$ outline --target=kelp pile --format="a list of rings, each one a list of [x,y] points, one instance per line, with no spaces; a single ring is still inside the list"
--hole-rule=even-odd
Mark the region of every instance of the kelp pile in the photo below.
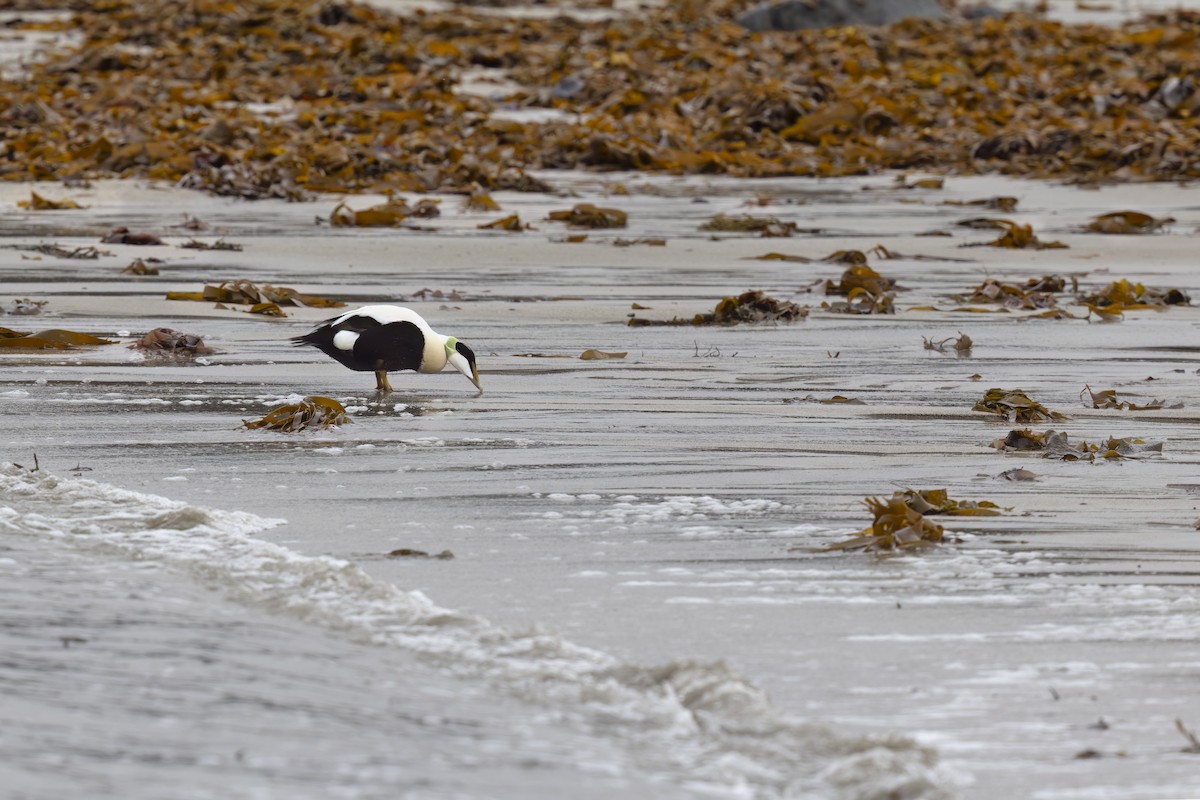
[[[1044,241],[1036,236],[1031,225],[1017,223],[1008,219],[977,218],[960,221],[962,226],[980,229],[996,229],[1002,231],[1001,235],[994,241],[982,243],[986,246],[1014,249],[1067,249],[1069,245],[1056,241]]]
[[[67,350],[79,347],[114,344],[117,342],[89,334],[61,329],[52,329],[31,333],[23,333],[7,328],[0,327],[0,349],[37,350]]]
[[[330,214],[330,224],[336,227],[352,226],[357,227],[398,227],[407,219],[411,217],[426,219],[440,216],[439,201],[429,198],[423,198],[411,206],[401,198],[390,197],[386,202],[360,210],[353,210],[345,203],[339,203]]]
[[[158,355],[179,356],[209,355],[216,352],[213,348],[206,346],[200,336],[165,327],[152,330],[128,347],[132,349],[137,349]]]
[[[249,429],[266,429],[289,433],[303,431],[311,428],[324,429],[341,425],[351,421],[344,407],[336,400],[322,396],[309,396],[296,403],[282,405],[274,408],[261,418],[256,420],[243,420],[243,425]]]
[[[938,340],[934,340],[927,337],[923,337],[923,345],[925,349],[940,352],[947,352],[948,348],[958,355],[969,355],[974,344],[972,339],[967,335],[960,332],[957,337],[948,337]]]
[[[768,296],[760,290],[750,290],[737,296],[725,297],[716,304],[713,312],[696,314],[692,319],[674,318],[667,320],[657,320],[634,316],[630,318],[627,324],[632,327],[660,326],[709,325],[734,325],[742,323],[791,322],[805,319],[809,313],[809,309],[789,301]]]
[[[1067,433],[1048,430],[1039,434],[1028,429],[1012,430],[1004,439],[997,440],[991,444],[999,451],[1038,452],[1042,457],[1070,461],[1086,461],[1093,462],[1097,459],[1118,460],[1162,453],[1163,442],[1150,442],[1134,437],[1117,438],[1111,437],[1101,442],[1071,441]]]
[[[1190,297],[1178,288],[1160,289],[1148,287],[1139,282],[1132,282],[1127,279],[1120,279],[1095,292],[1080,295],[1076,300],[1103,319],[1112,319],[1121,317],[1125,311],[1148,310],[1162,310],[1171,305],[1190,305]]]
[[[989,388],[982,399],[973,406],[974,411],[996,414],[1011,422],[1024,423],[1051,420],[1060,421],[1068,418],[1063,414],[1050,410],[1040,403],[1031,399],[1022,391],[997,388]]]
[[[957,302],[988,304],[999,304],[1006,308],[1017,310],[1042,310],[1056,308],[1058,303],[1056,294],[1065,290],[1068,280],[1074,289],[1078,290],[1078,279],[1072,275],[1069,279],[1061,276],[1049,275],[1039,278],[1032,278],[1020,285],[991,278],[987,278],[969,294],[953,297]]]
[[[1096,233],[1129,235],[1134,234],[1147,234],[1156,232],[1166,225],[1176,221],[1171,217],[1155,218],[1142,212],[1132,211],[1120,211],[1103,214],[1096,217],[1084,228],[1088,231]]]
[[[756,233],[763,237],[789,237],[798,231],[798,226],[792,222],[785,222],[773,217],[758,217],[751,215],[740,215],[734,216],[719,214],[700,226],[698,230],[717,233]]]
[[[826,550],[851,550],[882,551],[926,547],[943,542],[945,535],[944,528],[925,517],[942,514],[953,516],[993,516],[1001,513],[1000,507],[989,501],[965,501],[951,499],[945,489],[915,491],[910,489],[894,492],[891,498],[868,497],[863,502],[874,518],[871,525],[856,533],[847,540],[828,546]]]
[[[261,287],[245,279],[223,282],[217,286],[207,285],[199,292],[170,291],[166,293],[166,300],[213,302],[221,306],[230,305],[250,305],[249,312],[271,316],[286,316],[280,305],[306,307],[333,308],[343,307],[346,303],[317,296],[304,295],[289,287],[276,287],[266,283]]]
[[[1082,401],[1087,394],[1088,400],[1083,401],[1086,406],[1089,402],[1093,409],[1113,409],[1139,411],[1146,410],[1160,410],[1168,407],[1165,400],[1154,399],[1144,404],[1137,404],[1127,400],[1120,400],[1115,389],[1096,391],[1092,390],[1090,386],[1086,384],[1079,394]],[[1170,406],[1170,408],[1182,408],[1182,402]]]
[[[864,174],[886,168],[989,172],[1085,180],[1190,180],[1200,176],[1200,130],[1192,122],[1200,108],[1194,77],[1200,70],[1200,14],[1181,12],[1115,28],[1067,25],[1032,16],[1010,15],[976,21],[910,21],[884,29],[848,27],[790,33],[751,33],[731,21],[737,4],[671,3],[602,20],[504,18],[463,9],[401,17],[359,4],[290,0],[100,0],[77,8],[63,26],[81,31],[81,44],[30,66],[28,75],[0,78],[0,179],[55,180],[116,176],[161,179],[226,195],[300,198],[310,191],[361,192],[546,188],[527,171],[534,168],[622,169],[749,176]],[[548,121],[526,123],[493,116],[493,101],[455,91],[467,70],[502,69],[522,88],[504,102],[564,112]]]
[[[867,265],[865,255],[858,251],[839,251],[824,259],[850,263],[838,282],[830,280],[825,281],[824,288],[827,295],[846,295],[846,301],[824,301],[821,308],[833,312],[856,314],[895,314],[894,306],[896,283],[894,279],[886,278]]]
[[[571,227],[581,227],[602,229],[611,228],[624,228],[627,224],[627,213],[618,209],[598,207],[590,203],[581,203],[568,210],[550,211],[547,220],[564,222]]]

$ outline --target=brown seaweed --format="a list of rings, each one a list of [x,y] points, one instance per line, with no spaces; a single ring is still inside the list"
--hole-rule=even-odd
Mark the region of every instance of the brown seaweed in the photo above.
[[[243,425],[249,429],[265,429],[289,433],[312,429],[325,429],[352,422],[341,403],[331,398],[322,396],[307,396],[297,403],[285,404],[272,409],[259,420],[243,420]]]
[[[590,203],[581,203],[568,210],[553,211],[549,212],[547,219],[553,221],[565,222],[569,227],[580,227],[598,229],[623,228],[627,226],[627,216],[626,212],[613,208],[602,208]]]
[[[1023,391],[997,388],[989,388],[983,398],[975,404],[972,410],[999,415],[1009,421],[1019,423],[1037,422],[1045,420],[1066,420],[1066,416],[1058,412],[1050,410],[1040,403],[1029,398]]]
[[[891,498],[867,497],[863,502],[873,517],[872,524],[843,541],[823,548],[828,551],[853,550],[876,551],[888,551],[926,547],[941,543],[945,537],[945,528],[925,517],[938,515],[959,516],[994,516],[1003,512],[997,504],[987,501],[968,501],[951,499],[945,489],[925,490],[919,491],[908,489],[895,491]]]
[[[213,348],[206,346],[200,336],[189,334],[173,329],[164,327],[153,329],[136,342],[130,345],[130,349],[138,349],[173,355],[208,355],[216,352]]]

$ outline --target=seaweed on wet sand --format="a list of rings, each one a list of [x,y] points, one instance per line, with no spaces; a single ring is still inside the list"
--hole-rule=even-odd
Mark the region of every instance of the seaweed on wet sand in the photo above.
[[[1176,222],[1173,217],[1155,218],[1142,212],[1132,211],[1119,211],[1100,215],[1094,218],[1085,228],[1091,232],[1105,234],[1147,234],[1156,232],[1166,225]]]
[[[317,296],[305,295],[290,287],[278,287],[266,284],[260,287],[248,280],[243,279],[223,282],[217,286],[207,285],[200,292],[188,292],[170,291],[166,293],[166,300],[212,302],[223,304],[250,305],[253,313],[270,313],[280,317],[284,315],[279,306],[284,305],[304,307],[334,308],[343,307],[346,303]]]
[[[946,489],[920,490],[896,490],[890,498],[866,497],[863,502],[873,517],[872,524],[852,535],[849,539],[827,546],[826,551],[858,550],[869,551],[891,551],[927,547],[943,542],[946,537],[944,527],[926,518],[937,515],[958,516],[992,516],[1002,514],[1002,508],[990,501],[969,501],[951,499]]]
[[[988,246],[1011,249],[1067,249],[1068,245],[1058,241],[1044,241],[1037,237],[1031,225],[1018,223],[1007,219],[976,219],[962,221],[958,224],[976,228],[994,228],[1004,231],[999,238],[990,242],[982,243],[983,246]],[[980,244],[969,244],[964,246],[980,246]]]
[[[1115,389],[1109,389],[1097,391],[1091,389],[1090,385],[1086,384],[1080,394],[1080,398],[1086,405],[1090,404],[1093,409],[1113,409],[1137,411],[1150,410],[1160,410],[1168,407],[1165,400],[1154,399],[1144,404],[1137,404],[1131,401],[1118,399],[1118,395]],[[1169,406],[1171,408],[1183,408],[1182,402]],[[1085,393],[1089,399],[1084,400]]]
[[[11,307],[2,309],[2,313],[9,315],[24,316],[33,316],[41,314],[43,309],[50,302],[45,300],[35,300],[30,297],[12,299]]]
[[[33,333],[22,333],[6,328],[0,328],[0,348],[8,349],[55,350],[68,350],[77,347],[114,344],[117,342],[89,334],[61,329],[51,329]]]
[[[895,314],[894,307],[896,283],[894,279],[886,278],[867,265],[865,257],[860,251],[840,251],[825,259],[850,263],[837,283],[829,279],[824,283],[825,294],[846,295],[846,301],[822,301],[822,309],[838,313],[861,314]]]
[[[156,353],[177,356],[209,355],[217,351],[205,345],[201,337],[169,328],[161,327],[150,331],[128,347]]]
[[[1190,305],[1190,298],[1186,292],[1177,288],[1169,288],[1165,289],[1148,287],[1141,283],[1123,279],[1119,279],[1096,291],[1079,295],[1076,300],[1089,308],[1089,314],[1093,313],[1105,321],[1117,321],[1121,319],[1125,311],[1149,310],[1161,311],[1172,305]]]
[[[953,295],[952,300],[965,303],[998,304],[1010,309],[1023,310],[1043,310],[1057,307],[1056,293],[1064,291],[1069,279],[1060,276],[1048,275],[1039,278],[1030,278],[1023,284],[1008,282],[993,278],[987,278],[967,295]],[[1072,277],[1070,281],[1073,287],[1077,287],[1079,279]]]
[[[101,243],[110,244],[120,244],[142,246],[156,246],[166,244],[163,240],[156,235],[146,232],[133,232],[127,227],[122,226],[117,228],[101,239]]]
[[[553,221],[564,222],[570,227],[577,227],[599,229],[622,228],[627,227],[627,213],[619,209],[599,207],[590,203],[579,203],[569,210],[550,211],[546,219]]]
[[[270,410],[262,418],[255,420],[243,420],[243,425],[249,429],[265,429],[289,433],[312,429],[326,429],[347,423],[351,421],[343,405],[330,397],[315,396],[308,396],[297,402],[280,405]]]
[[[452,551],[446,550],[432,554],[426,551],[409,548],[401,548],[390,551],[384,555],[390,558],[408,558],[419,559],[450,560],[454,558]]]
[[[956,355],[969,355],[973,345],[972,339],[967,335],[960,332],[957,337],[947,337],[940,340],[935,340],[922,336],[925,349],[940,352],[947,352],[947,345]]]
[[[518,233],[534,229],[529,225],[523,224],[518,214],[514,213],[490,222],[478,224],[476,228],[483,229],[501,230],[511,232]]]
[[[1058,421],[1068,419],[1065,415],[1049,409],[1040,403],[1029,398],[1024,391],[998,388],[989,388],[983,398],[974,405],[972,410],[999,415],[1010,422],[1025,423],[1052,420]]]
[[[744,323],[779,322],[792,322],[805,319],[809,312],[808,307],[769,296],[760,290],[749,290],[739,295],[726,297],[717,303],[713,312],[697,314],[690,319],[674,318],[670,320],[656,320],[634,316],[630,318],[627,324],[632,327],[654,326],[715,325],[732,325]]]
[[[60,210],[69,210],[82,209],[86,208],[75,201],[70,199],[54,200],[45,197],[32,190],[30,200],[24,201],[18,201],[17,206],[35,211]]]
[[[135,259],[120,271],[124,274],[130,274],[140,276],[154,276],[159,274],[159,268],[149,266],[145,260],[141,259]]]
[[[993,441],[992,446],[1000,452],[1028,452],[1039,453],[1042,457],[1067,461],[1082,461],[1093,462],[1099,459],[1113,460],[1138,458],[1143,456],[1162,454],[1163,442],[1151,442],[1135,437],[1112,437],[1096,442],[1082,440],[1072,441],[1066,432],[1048,430],[1040,433],[1027,429],[1011,430],[1006,437]]]
[[[718,214],[699,227],[700,231],[735,233],[757,233],[763,237],[789,237],[797,233],[798,227],[794,222],[784,222],[774,217],[758,217],[751,215],[732,216],[723,214]]]
[[[206,242],[197,240],[193,238],[182,244],[177,246],[184,249],[191,249],[203,251],[221,251],[240,252],[244,249],[243,245],[235,243],[229,242],[223,239],[218,239],[213,242]]]
[[[440,215],[439,200],[424,197],[413,206],[401,198],[390,197],[383,203],[357,210],[352,209],[346,202],[339,203],[330,214],[329,221],[334,227],[400,227],[410,218],[429,219]]]

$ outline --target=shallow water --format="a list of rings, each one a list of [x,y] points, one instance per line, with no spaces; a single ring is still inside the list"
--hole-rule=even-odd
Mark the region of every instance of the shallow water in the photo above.
[[[840,181],[738,181],[548,175],[572,197],[496,196],[540,230],[513,237],[475,229],[496,214],[462,214],[448,197],[435,232],[334,230],[313,223],[335,204],[238,203],[184,192],[108,183],[71,195],[91,209],[0,218],[3,244],[89,245],[120,223],[186,242],[179,214],[192,213],[223,229],[193,236],[244,243],[241,254],[103,244],[115,255],[78,262],[0,248],[1,303],[23,295],[50,301],[43,316],[4,319],[14,329],[62,327],[130,339],[161,324],[200,334],[220,352],[197,363],[149,363],[122,346],[46,354],[0,353],[0,423],[10,444],[0,458],[55,473],[83,502],[55,517],[19,469],[5,473],[13,569],[39,596],[83,583],[143,580],[199,626],[212,619],[214,650],[262,640],[253,659],[210,669],[210,683],[234,691],[249,664],[286,706],[316,704],[334,685],[367,684],[402,671],[482,731],[466,745],[454,730],[391,731],[375,712],[342,720],[350,738],[288,787],[316,794],[330,785],[316,773],[336,767],[349,797],[424,781],[412,796],[553,796],[577,780],[604,796],[686,795],[879,797],[903,784],[910,797],[1195,797],[1195,763],[1173,721],[1199,726],[1197,479],[1195,308],[1132,312],[1119,324],[915,310],[994,277],[1079,273],[1085,289],[1125,276],[1197,293],[1192,256],[1200,210],[1186,187],[1146,186],[1088,190],[995,179],[951,179],[941,193],[897,189],[889,177]],[[436,329],[468,341],[479,355],[483,395],[458,375],[393,375],[394,396],[372,398],[371,379],[286,342],[331,312],[296,308],[285,321],[161,299],[166,291],[243,277],[361,303],[407,299],[423,288],[460,291],[462,299],[412,301]],[[871,262],[906,288],[890,318],[814,314],[797,325],[727,328],[626,328],[626,315],[690,316],[747,287],[818,305],[805,287],[840,274],[842,266],[747,260],[772,250],[811,257],[879,244],[911,258]],[[868,522],[859,500],[904,486],[949,488],[952,497],[994,499],[1010,513],[949,523],[962,542],[896,558],[813,552]],[[989,385],[1019,388],[1072,419],[1055,425],[1076,437],[1135,436],[1165,442],[1163,456],[1095,465],[999,454],[987,445],[1014,427],[969,410]],[[94,655],[97,670],[179,649],[169,620],[103,591],[73,653],[119,638],[118,615],[146,619],[143,647]],[[1071,249],[1030,252],[970,247],[995,235],[952,226],[973,210],[941,203],[999,194],[1021,197],[1014,217]],[[292,436],[244,431],[239,424],[290,396],[324,393],[346,402],[356,422],[330,433]],[[95,788],[80,775],[101,775],[114,796],[135,796],[145,767],[87,752],[80,734],[52,740],[90,766],[53,777],[23,769],[18,786]],[[629,211],[631,228],[568,245],[544,213],[587,199]],[[773,214],[819,232],[789,239],[712,238],[697,225],[720,212]],[[1128,207],[1177,220],[1150,238],[1080,234],[1092,214]],[[131,512],[82,478],[220,511],[157,528],[160,499],[133,499]],[[373,754],[386,738],[415,742],[422,766],[374,773],[347,755],[352,745]],[[1142,412],[1085,410],[1078,399],[1085,382],[1141,401],[1161,397],[1183,408]],[[123,700],[98,694],[77,702],[124,733],[137,729]],[[926,351],[921,342],[963,331],[977,342],[969,359]],[[139,741],[174,773],[179,753],[205,743]],[[134,256],[166,258],[160,277],[135,279],[119,272]],[[629,354],[610,362],[522,357],[528,353],[574,356],[589,347]],[[477,783],[448,752],[491,753]],[[35,675],[19,660],[0,684],[10,699]],[[287,522],[224,530],[227,511]],[[451,561],[387,558],[402,547],[455,554]],[[29,726],[52,724],[57,705],[48,699],[23,716]],[[238,730],[247,747],[274,747],[266,725]],[[253,772],[266,790],[295,764],[280,752],[275,771]],[[437,714],[440,702],[399,688],[418,714]],[[1035,483],[1010,483],[995,476],[1018,465],[1038,473]],[[504,737],[508,714],[549,726]],[[617,238],[667,237],[666,247],[613,247]],[[183,711],[203,719],[205,698],[184,692]],[[215,794],[239,784],[219,770],[207,778]],[[12,208],[28,187],[4,186],[0,204]],[[773,195],[772,206],[744,206],[756,191]],[[40,697],[63,689],[39,672]],[[336,713],[370,704],[353,692]],[[864,405],[817,403],[839,393]],[[247,618],[234,636],[220,620]]]

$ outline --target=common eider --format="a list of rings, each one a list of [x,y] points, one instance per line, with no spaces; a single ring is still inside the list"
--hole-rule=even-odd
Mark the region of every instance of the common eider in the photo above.
[[[424,373],[438,372],[448,364],[464,375],[481,391],[474,352],[454,337],[436,333],[420,315],[406,307],[382,304],[365,306],[325,321],[310,333],[291,339],[296,346],[312,345],[352,370],[375,372],[378,392],[392,392],[387,373],[391,371],[412,370]]]

